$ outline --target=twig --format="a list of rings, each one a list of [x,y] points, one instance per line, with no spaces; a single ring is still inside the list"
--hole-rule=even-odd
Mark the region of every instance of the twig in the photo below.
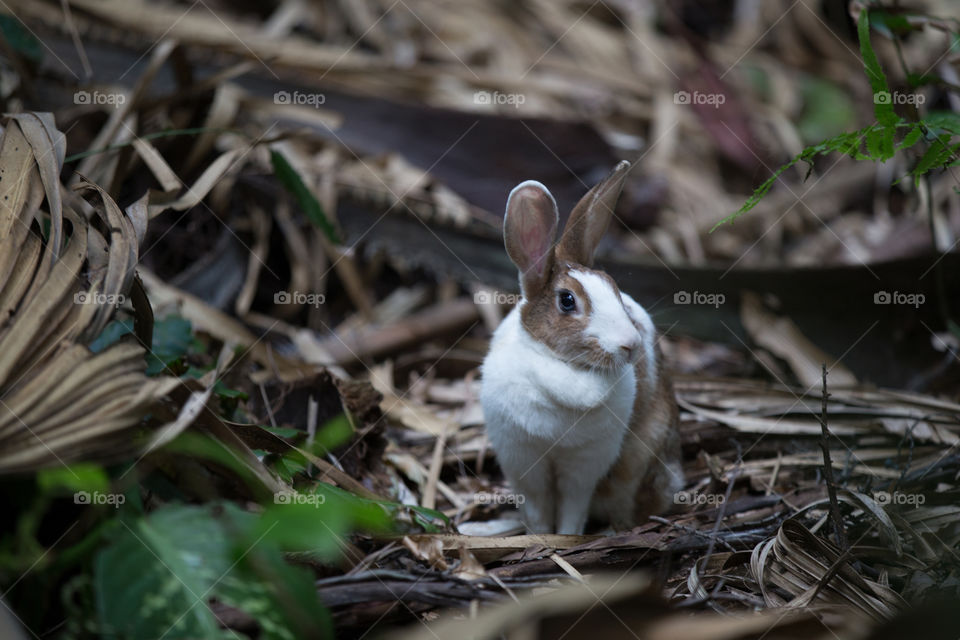
[[[676,608],[688,608],[700,605],[715,600],[723,600],[744,603],[754,607],[761,607],[765,605],[762,599],[738,593],[717,593],[695,598],[689,598],[680,602],[675,605]]]
[[[734,439],[734,445],[738,448],[737,468],[731,471],[729,475],[728,485],[726,489],[723,502],[717,512],[717,517],[713,529],[711,533],[710,540],[704,562],[704,567],[706,567],[714,551],[715,545],[717,539],[719,528],[726,515],[727,506],[729,502],[733,487],[739,475],[742,463],[742,452],[739,444]]]
[[[436,496],[439,479],[443,464],[443,452],[446,446],[449,428],[444,428],[438,436],[436,440],[426,484],[421,499],[421,505],[426,508],[431,509],[435,509],[436,505]]]
[[[714,533],[707,533],[690,526],[673,522],[665,518],[658,516],[649,516],[649,520],[663,524],[686,532],[690,534],[710,540],[717,540],[729,550],[736,553],[737,549],[723,538]]]
[[[824,475],[825,475],[830,506],[831,519],[838,547],[843,551],[848,550],[848,544],[841,520],[839,506],[837,499],[828,441],[830,434],[827,424],[827,402],[829,395],[827,388],[827,372],[825,362],[822,366],[822,399],[820,421],[822,435],[821,442],[821,447],[823,455]]]
[[[386,327],[365,326],[344,336],[335,335],[322,341],[321,345],[330,356],[331,364],[346,365],[367,358],[382,357],[387,354],[414,345],[420,345],[445,333],[460,331],[478,322],[478,314],[477,307],[473,300],[468,298],[459,298],[451,301],[439,303]]]

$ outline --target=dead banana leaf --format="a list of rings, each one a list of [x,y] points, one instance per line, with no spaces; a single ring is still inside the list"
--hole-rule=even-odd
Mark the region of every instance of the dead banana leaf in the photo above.
[[[132,431],[151,405],[179,384],[174,378],[146,378],[144,348],[133,341],[121,342],[94,355],[86,345],[103,330],[132,290],[143,223],[138,208],[125,214],[102,188],[82,180],[76,189],[95,193],[92,219],[74,205],[83,205],[59,183],[65,148],[64,135],[56,129],[51,113],[25,113],[8,117],[0,139],[0,472],[24,471],[84,459],[111,459],[133,452],[136,446]],[[149,309],[137,309],[137,314],[150,314]],[[106,239],[95,224],[110,234]]]
[[[857,573],[845,558],[830,544],[815,536],[805,526],[789,519],[781,527],[777,535],[757,545],[751,559],[751,572],[759,585],[768,607],[784,606],[791,609],[830,605],[844,605],[868,619],[881,620],[890,618],[907,606],[898,594],[886,585],[870,580]],[[791,599],[785,602],[773,587],[790,594]]]

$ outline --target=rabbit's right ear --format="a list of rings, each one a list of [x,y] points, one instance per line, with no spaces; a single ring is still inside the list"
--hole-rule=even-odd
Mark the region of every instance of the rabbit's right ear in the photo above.
[[[510,258],[519,268],[522,293],[528,299],[541,290],[548,281],[554,260],[552,246],[556,235],[558,223],[558,212],[555,200],[544,185],[536,181],[528,180],[515,187],[509,195],[504,222],[504,237],[506,250]]]

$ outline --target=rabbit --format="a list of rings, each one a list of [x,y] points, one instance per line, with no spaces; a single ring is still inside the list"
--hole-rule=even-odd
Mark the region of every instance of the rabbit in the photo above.
[[[505,250],[520,272],[521,300],[496,329],[482,367],[481,399],[489,442],[504,473],[521,499],[524,524],[530,533],[582,534],[589,516],[607,523],[615,530],[627,530],[667,508],[682,485],[676,404],[671,381],[662,362],[654,325],[644,308],[619,289],[609,274],[592,268],[594,252],[609,224],[630,163],[625,160],[577,203],[557,244],[558,210],[553,196],[543,184],[530,180],[520,183],[509,194],[504,221]]]

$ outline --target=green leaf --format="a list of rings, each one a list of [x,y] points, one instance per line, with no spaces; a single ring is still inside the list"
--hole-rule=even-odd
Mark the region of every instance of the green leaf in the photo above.
[[[882,155],[882,148],[883,144],[884,130],[880,129],[873,129],[868,132],[866,139],[867,154],[872,157],[878,157]]]
[[[775,182],[781,175],[800,161],[811,162],[818,156],[826,155],[835,152],[839,152],[859,160],[870,157],[860,152],[861,141],[866,137],[868,138],[880,129],[879,124],[856,131],[844,133],[804,149],[796,156],[778,169],[763,183],[759,186],[738,211],[720,221],[712,228],[711,232],[723,224],[733,222],[736,218],[753,209],[770,190]],[[878,141],[878,147],[882,147],[882,141]]]
[[[156,375],[187,354],[193,344],[193,337],[191,324],[189,320],[175,315],[170,315],[155,323],[154,327],[152,353],[148,357],[147,375]]]
[[[886,37],[893,39],[893,38],[905,36],[912,31],[918,31],[922,30],[922,26],[915,26],[911,24],[905,15],[892,13],[879,9],[871,10],[870,19],[870,26]]]
[[[354,434],[354,430],[345,414],[341,413],[323,424],[316,432],[314,439],[312,453],[319,455],[326,455],[326,453],[346,443]]]
[[[37,482],[39,487],[47,493],[61,489],[65,489],[71,492],[107,492],[110,482],[107,473],[100,465],[93,463],[75,463],[71,465],[41,470],[37,475]]]
[[[911,173],[917,180],[932,169],[946,167],[955,161],[957,152],[960,147],[960,143],[950,145],[951,136],[944,134],[937,137],[935,141],[931,142],[930,146],[921,158]]]
[[[943,80],[942,78],[934,74],[924,74],[908,71],[906,77],[908,84],[914,89],[925,86],[930,85],[936,86],[942,84]]]
[[[923,118],[922,123],[930,129],[946,131],[960,136],[960,113],[949,111],[932,111]]]
[[[210,588],[229,566],[224,566],[224,549],[226,545],[222,529],[212,518],[205,517],[194,508],[177,507],[159,510],[150,517],[122,530],[114,543],[99,553],[94,562],[94,585],[99,621],[104,635],[132,638],[218,638],[217,624],[205,601]]]
[[[860,14],[858,25],[858,34],[861,53],[874,98],[874,111],[876,120],[883,125],[892,126],[896,124],[899,119],[894,110],[888,84],[870,40],[870,30],[869,13],[868,9],[863,9]]]
[[[271,454],[266,454],[263,460],[265,465],[279,476],[283,480],[289,484],[293,484],[296,474],[305,473],[307,469],[307,461],[303,456],[296,452],[291,452],[285,455]]]
[[[0,32],[2,36],[13,49],[35,63],[39,63],[43,60],[42,46],[41,42],[29,32],[19,20],[12,15],[0,14]]]
[[[258,425],[263,429],[273,434],[287,439],[291,439],[303,434],[303,432],[298,429],[291,427],[274,427],[270,425]]]
[[[105,327],[101,333],[88,347],[93,353],[98,353],[118,341],[122,337],[133,332],[133,321],[128,319],[126,320],[115,320],[111,322]]]
[[[289,496],[292,502],[270,505],[266,508],[260,521],[258,533],[266,540],[277,545],[286,551],[308,551],[316,554],[322,559],[331,561],[340,556],[342,541],[350,534],[351,515],[349,509],[342,504],[328,503],[321,494],[299,494]],[[302,500],[295,504],[293,500]]]
[[[275,174],[283,186],[296,200],[310,221],[323,232],[330,241],[335,244],[340,244],[336,229],[326,215],[319,201],[307,187],[299,175],[282,154],[275,150],[271,150],[271,163]]]
[[[278,549],[268,542],[250,537],[257,528],[258,517],[229,503],[202,506],[169,505],[118,530],[112,543],[98,554],[94,562],[94,588],[99,622],[103,636],[129,638],[220,638],[237,636],[220,629],[207,601],[214,599],[246,612],[259,622],[262,638],[290,640],[299,637],[329,637],[329,618],[316,598],[311,573],[285,565]]]
[[[918,123],[913,125],[909,132],[904,137],[897,149],[900,150],[910,148],[916,144],[923,136],[923,127]]]
[[[334,559],[339,555],[342,542],[351,531],[359,529],[369,531],[389,531],[391,522],[385,506],[392,504],[362,498],[328,484],[320,482],[312,491],[274,496],[274,504],[267,506],[259,523],[256,536],[277,544],[286,551],[309,551],[327,559]]]
[[[214,386],[214,393],[222,398],[231,399],[239,398],[240,399],[246,400],[250,397],[246,392],[229,388],[221,381],[218,379]]]
[[[249,396],[246,392],[230,388],[225,385],[222,380],[217,379],[214,384],[214,393],[218,396],[225,399],[231,399],[238,398],[247,400]],[[214,367],[200,368],[191,365],[183,374],[182,377],[197,379],[201,378]]]
[[[451,523],[448,517],[444,514],[436,510],[418,506],[414,506],[400,505],[409,508],[412,514],[414,521],[427,533],[441,533],[448,532],[451,527]]]
[[[152,352],[147,355],[147,375],[156,375],[164,371],[167,367],[183,357],[192,349],[197,350],[197,344],[193,337],[190,320],[174,315],[170,315],[154,324]],[[133,332],[133,323],[131,319],[111,321],[88,347],[95,353],[99,352],[116,343],[124,336]]]
[[[206,435],[193,431],[187,430],[179,435],[163,447],[163,450],[214,462],[235,473],[252,489],[262,489],[263,483],[237,455],[221,441]]]

